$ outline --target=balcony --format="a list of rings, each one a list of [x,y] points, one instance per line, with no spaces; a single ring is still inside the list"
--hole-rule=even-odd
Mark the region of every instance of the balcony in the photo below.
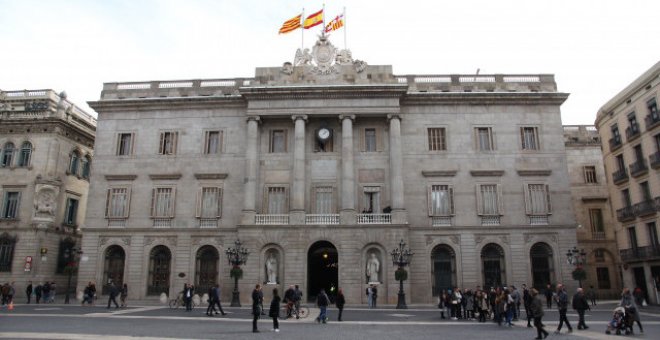
[[[339,214],[305,214],[305,224],[312,225],[335,225],[339,224]]]
[[[620,137],[617,137],[609,139],[610,151],[612,151],[616,150],[622,146],[622,142]]]
[[[631,221],[635,219],[634,209],[633,206],[629,206],[623,208],[616,211],[618,221],[621,222]]]
[[[255,224],[260,225],[289,225],[289,214],[257,214],[255,217]]]
[[[153,227],[160,228],[167,228],[171,227],[172,219],[170,218],[154,218],[153,221]]]
[[[109,219],[108,222],[108,227],[111,228],[125,228],[126,226],[127,219]]]
[[[356,214],[357,224],[391,224],[391,214],[387,214],[365,213],[359,213],[361,214]]]
[[[644,246],[646,247],[641,247],[625,249],[620,250],[620,255],[623,262],[633,262],[646,261],[660,259],[660,247],[656,246]]]
[[[529,224],[532,225],[548,225],[549,223],[548,215],[529,215]]]
[[[606,235],[604,231],[599,232],[595,231],[593,232],[592,233],[592,240],[604,240],[606,239]]]
[[[617,185],[628,181],[629,177],[625,168],[616,171],[612,173],[612,175],[613,183]]]
[[[656,213],[656,205],[654,200],[650,199],[649,199],[636,204],[633,207],[634,213],[637,217],[641,217],[650,215]]]
[[[646,129],[649,130],[650,130],[660,124],[660,115],[656,114],[649,114],[645,117]]]
[[[657,151],[649,156],[649,160],[650,166],[654,169],[660,168],[660,151]]]
[[[629,142],[635,139],[641,135],[640,132],[640,131],[636,124],[634,128],[629,127],[627,128],[626,128],[625,132],[627,141]]]
[[[643,158],[629,165],[631,176],[636,177],[640,176],[647,173],[648,171],[648,165],[647,167],[646,162]]]
[[[433,216],[431,220],[432,226],[435,227],[447,227],[452,225],[452,217],[450,216]]]
[[[481,217],[481,225],[484,226],[499,226],[500,224],[500,216],[498,215],[484,215],[479,217]]]
[[[216,218],[200,218],[198,224],[199,227],[202,228],[217,228],[218,226],[218,219]]]

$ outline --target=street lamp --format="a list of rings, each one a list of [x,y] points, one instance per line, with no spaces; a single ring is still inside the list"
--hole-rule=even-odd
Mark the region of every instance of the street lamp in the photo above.
[[[247,258],[249,254],[247,249],[241,246],[241,241],[238,239],[234,242],[235,246],[234,248],[229,248],[225,251],[229,263],[232,267],[230,271],[230,277],[234,277],[234,289],[232,295],[231,307],[240,307],[240,300],[238,286],[238,281],[242,276],[243,272],[240,266],[246,263]]]
[[[574,280],[578,280],[580,289],[582,287],[582,282],[586,277],[586,273],[583,268],[586,261],[586,253],[583,248],[579,250],[575,245],[573,248],[568,250],[566,254],[568,264],[574,266],[575,268],[572,274]]]
[[[399,248],[394,249],[391,253],[393,264],[398,267],[395,273],[395,277],[399,282],[398,302],[397,303],[396,309],[407,309],[405,301],[405,294],[403,288],[403,281],[407,279],[407,273],[404,268],[406,266],[410,264],[411,259],[414,254],[409,249],[404,249],[406,245],[402,238],[399,245]]]
[[[71,248],[66,248],[63,255],[64,259],[67,261],[65,269],[68,275],[68,279],[67,286],[64,303],[69,305],[70,300],[70,296],[71,282],[73,273],[77,270],[78,264],[76,261],[78,256],[84,252],[82,250],[76,247]]]

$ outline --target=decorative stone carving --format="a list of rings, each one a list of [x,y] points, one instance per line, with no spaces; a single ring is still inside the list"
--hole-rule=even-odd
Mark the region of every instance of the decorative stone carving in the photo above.
[[[176,246],[177,242],[177,237],[175,236],[159,237],[150,236],[146,236],[144,239],[144,244],[145,246],[149,246],[155,243],[158,243],[171,246]]]
[[[451,240],[451,242],[457,245],[460,243],[460,236],[456,235],[452,235],[450,237],[449,235],[449,239]]]
[[[284,62],[281,71],[283,74],[290,75],[293,73],[293,67],[292,63],[288,62]]]
[[[199,246],[203,244],[208,244],[219,245],[223,243],[223,238],[220,236],[213,237],[209,236],[202,236],[200,237],[193,237],[191,242],[193,246]]]
[[[357,73],[361,73],[362,72],[366,69],[367,65],[367,63],[361,60],[355,60],[354,63],[353,61],[354,67]]]
[[[346,49],[341,49],[337,54],[335,58],[335,60],[336,64],[345,65],[349,65],[353,63],[352,54],[350,50]]]
[[[380,283],[379,275],[380,271],[380,262],[376,253],[377,250],[373,249],[369,251],[367,260],[366,265],[366,275],[368,283]]]
[[[53,219],[57,208],[56,199],[58,195],[60,190],[59,186],[48,184],[37,184],[36,189],[36,193],[34,199],[34,217],[38,218],[47,219]]]
[[[294,61],[294,65],[296,66],[305,65],[311,65],[312,57],[312,56],[309,51],[309,49],[297,49]]]
[[[278,283],[279,263],[279,252],[275,249],[269,249],[266,253],[265,265],[266,277],[268,284],[274,284]]]
[[[113,243],[116,244],[122,244],[125,246],[129,246],[131,243],[131,238],[130,236],[124,237],[116,237],[102,236],[104,237],[99,237],[99,241],[98,243],[99,247],[101,247],[107,244]]]

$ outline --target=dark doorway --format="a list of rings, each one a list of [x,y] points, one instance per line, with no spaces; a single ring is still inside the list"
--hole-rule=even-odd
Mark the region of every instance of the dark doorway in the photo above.
[[[483,286],[485,290],[488,287],[501,287],[503,283],[502,279],[505,275],[504,266],[504,251],[498,244],[490,243],[483,248],[481,253],[483,276]]]
[[[125,259],[125,253],[122,247],[115,245],[108,247],[105,253],[104,266],[104,278],[102,284],[102,294],[106,295],[109,294],[108,289],[109,288],[108,283],[113,282],[118,287],[122,287],[124,280],[123,282]]]
[[[643,295],[643,299],[644,298],[648,300],[647,292],[648,292],[647,288],[645,275],[644,268],[642,267],[637,267],[633,268],[635,283],[635,290],[638,286],[642,291]]]
[[[195,289],[197,293],[201,295],[208,291],[210,287],[212,287],[217,283],[218,277],[218,269],[219,255],[217,250],[215,247],[207,245],[200,248],[197,253],[196,259],[195,282]]]
[[[316,298],[322,288],[324,289],[330,298],[334,301],[334,296],[338,287],[338,255],[336,247],[331,243],[327,241],[318,241],[311,246],[308,252],[308,283],[307,296],[310,302],[316,301]]]
[[[456,286],[455,271],[455,254],[452,248],[446,245],[437,245],[432,252],[432,264],[433,262],[432,273],[433,283],[432,292],[433,296],[438,296],[443,290],[446,291],[452,289]]]
[[[554,273],[553,266],[553,255],[551,247],[545,243],[535,243],[530,250],[530,255],[532,274],[532,286],[540,291],[544,289],[553,282]]]

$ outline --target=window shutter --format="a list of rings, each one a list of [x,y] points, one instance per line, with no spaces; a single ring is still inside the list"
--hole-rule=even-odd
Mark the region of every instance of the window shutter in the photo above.
[[[151,217],[156,217],[156,213],[157,197],[157,188],[153,188],[152,191],[152,200],[151,213]]]
[[[531,213],[531,203],[530,199],[531,199],[529,191],[529,185],[527,184],[523,184],[524,197],[525,203],[525,211],[527,215],[530,215]]]
[[[520,134],[521,146],[523,150],[526,149],[525,141],[524,128],[525,127],[520,127]]]
[[[218,141],[217,152],[220,153],[224,153],[224,132],[223,130],[219,130],[218,133]]]
[[[117,135],[116,151],[116,155],[120,155],[121,153],[120,154],[122,139],[122,134],[120,133],[118,134]],[[106,212],[106,216],[107,218],[107,214]]]
[[[217,189],[217,201],[218,205],[217,212],[217,217],[220,218],[221,218],[222,214],[222,208],[223,192],[223,188],[219,187]]]
[[[198,190],[197,194],[196,205],[196,217],[199,218],[202,216],[203,195],[204,188],[205,187],[200,187]]]
[[[383,129],[378,127],[375,128],[376,138],[376,151],[383,151],[384,149],[384,142],[383,138],[384,136]]]
[[[545,186],[546,196],[547,210],[547,214],[551,214],[552,212],[551,197],[549,187],[550,186],[546,184]]]
[[[453,188],[454,187],[450,186],[448,188],[449,193],[450,205],[450,214],[453,215],[455,214],[454,205],[454,197]]]
[[[268,186],[264,186],[263,190],[262,203],[262,214],[267,214],[269,210],[268,211],[269,203],[269,188]]]
[[[171,195],[170,199],[171,199],[170,203],[171,203],[169,207],[170,207],[169,216],[172,218],[174,218],[175,214],[176,196],[176,187],[173,187],[171,190]]]
[[[172,154],[177,154],[177,150],[178,142],[179,132],[177,131],[178,132],[174,132],[173,137],[173,146],[171,155]]]
[[[15,218],[20,218],[21,199],[22,193],[20,190],[17,194],[17,200],[15,206]]]
[[[483,215],[484,211],[483,202],[483,198],[481,184],[477,184],[476,186],[477,212],[478,215]]]
[[[165,134],[166,133],[162,132],[160,134],[159,150],[159,154],[164,154],[164,142]]]
[[[105,212],[105,217],[108,218],[109,216],[109,212],[111,201],[112,189],[108,188],[110,189],[107,189],[106,201]]]
[[[366,150],[366,140],[365,142],[366,137],[365,128],[360,128],[359,131],[359,135],[360,151],[365,152]]]
[[[130,216],[130,212],[131,194],[131,188],[129,187],[127,188],[126,189],[126,206],[124,210],[124,218],[128,218]]]
[[[498,213],[499,215],[503,215],[503,210],[504,212],[503,206],[502,189],[500,184],[498,184],[496,185],[498,204]]]

